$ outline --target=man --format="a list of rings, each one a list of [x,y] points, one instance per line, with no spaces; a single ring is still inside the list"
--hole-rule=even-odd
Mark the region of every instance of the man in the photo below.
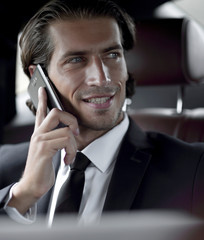
[[[41,88],[39,92],[39,103],[36,115],[35,128],[30,143],[11,146],[3,146],[0,150],[1,182],[0,201],[2,210],[17,221],[28,223],[34,221],[36,208],[39,214],[48,214],[50,225],[53,220],[59,191],[69,175],[69,165],[74,162],[77,151],[81,151],[92,161],[85,171],[85,184],[78,214],[82,221],[95,221],[101,217],[102,212],[109,211],[145,209],[174,209],[187,211],[193,214],[204,216],[203,202],[204,198],[203,184],[204,144],[188,144],[161,134],[142,132],[122,110],[126,96],[131,95],[132,85],[132,80],[127,70],[124,52],[132,48],[134,44],[134,24],[130,17],[116,5],[109,1],[63,1],[55,0],[44,6],[29,22],[23,31],[20,43],[22,50],[22,60],[24,71],[30,77],[39,63],[46,71],[57,90],[65,111],[54,109],[47,114],[47,98],[45,90]],[[63,128],[56,128],[60,122],[68,126]]]

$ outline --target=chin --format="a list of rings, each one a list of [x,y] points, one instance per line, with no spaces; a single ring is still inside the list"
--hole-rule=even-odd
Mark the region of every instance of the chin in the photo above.
[[[115,126],[122,120],[123,116],[123,112],[121,111],[113,115],[108,114],[104,113],[96,116],[91,116],[87,119],[81,119],[79,122],[80,125],[86,128],[88,128],[97,131],[107,131],[111,129]]]

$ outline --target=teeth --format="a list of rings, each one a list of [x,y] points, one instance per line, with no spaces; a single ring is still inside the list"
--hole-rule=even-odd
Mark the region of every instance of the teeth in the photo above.
[[[104,97],[100,98],[95,98],[87,99],[86,102],[91,103],[98,104],[102,104],[106,102],[111,98],[109,97]]]

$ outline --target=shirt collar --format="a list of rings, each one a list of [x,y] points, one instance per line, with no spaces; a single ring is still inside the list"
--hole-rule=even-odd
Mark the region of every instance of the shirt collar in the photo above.
[[[105,134],[99,138],[98,138],[91,143],[85,148],[82,151],[99,170],[103,172],[106,172],[115,158],[123,138],[128,128],[129,124],[129,119],[126,113],[124,113],[124,119],[116,126]]]

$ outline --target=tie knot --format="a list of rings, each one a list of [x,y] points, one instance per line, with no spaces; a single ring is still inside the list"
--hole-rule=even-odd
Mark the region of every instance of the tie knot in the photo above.
[[[84,171],[90,163],[90,161],[83,153],[79,152],[77,152],[76,157],[74,162],[71,166],[71,169],[74,169],[80,171]]]

